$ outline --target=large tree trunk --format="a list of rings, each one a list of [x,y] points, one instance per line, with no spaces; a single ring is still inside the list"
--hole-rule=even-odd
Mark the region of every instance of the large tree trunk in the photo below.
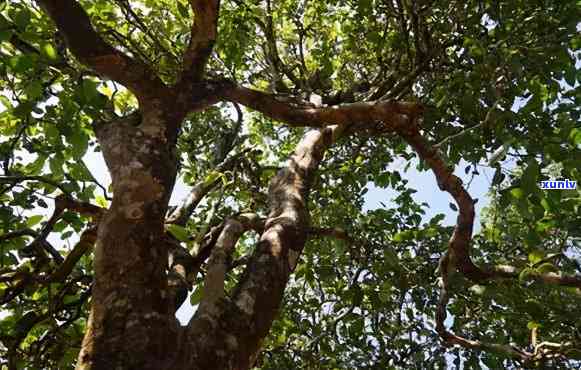
[[[106,162],[111,173],[114,197],[111,206],[99,227],[94,260],[95,277],[92,294],[92,309],[77,368],[85,369],[164,369],[172,367],[171,355],[176,353],[179,326],[174,318],[174,307],[167,287],[167,246],[164,242],[164,219],[177,171],[175,152],[175,135],[180,117],[171,116],[158,109],[160,102],[151,102],[141,115],[135,115],[99,126],[96,131]]]

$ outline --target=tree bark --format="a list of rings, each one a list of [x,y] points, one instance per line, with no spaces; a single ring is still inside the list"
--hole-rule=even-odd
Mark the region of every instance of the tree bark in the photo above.
[[[180,365],[175,369],[246,369],[251,368],[278,312],[286,285],[291,273],[295,268],[305,243],[309,224],[307,200],[312,180],[325,151],[336,139],[344,127],[330,126],[325,128],[308,132],[297,147],[286,168],[282,169],[271,181],[269,192],[270,212],[265,224],[265,229],[244,273],[239,283],[229,296],[219,291],[205,296],[189,326],[182,349]],[[208,274],[207,279],[224,279],[220,274]],[[222,286],[220,282],[206,281],[206,286]],[[232,233],[239,237],[240,227],[232,226]],[[205,304],[203,300],[210,300],[209,304]]]
[[[177,127],[181,117],[171,116],[161,109],[162,101],[151,101],[143,111],[141,117],[134,116],[105,124],[96,128],[96,133],[108,167],[111,173],[114,197],[110,208],[99,225],[94,262],[95,277],[92,294],[92,309],[77,366],[78,369],[163,369],[172,368],[171,355],[175,354],[179,339],[179,325],[176,321],[167,283],[167,245],[164,238],[164,218],[177,171],[177,163],[175,154],[176,130],[170,127]]]

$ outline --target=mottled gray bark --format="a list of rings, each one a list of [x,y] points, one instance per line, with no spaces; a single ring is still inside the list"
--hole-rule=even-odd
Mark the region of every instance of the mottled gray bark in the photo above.
[[[101,221],[98,230],[94,261],[95,277],[92,296],[92,309],[77,368],[82,369],[157,369],[171,368],[172,358],[179,343],[179,329],[174,316],[174,308],[168,293],[167,278],[167,246],[164,234],[164,218],[177,171],[175,152],[175,133],[169,131],[168,120],[177,119],[153,108],[162,102],[152,102],[140,120],[130,119],[120,119],[97,128],[96,133],[112,177],[113,199],[111,206]]]

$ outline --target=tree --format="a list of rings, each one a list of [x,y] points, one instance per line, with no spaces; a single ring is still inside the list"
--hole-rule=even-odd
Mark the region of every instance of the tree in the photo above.
[[[573,314],[581,304],[580,219],[581,196],[578,190],[544,191],[537,184],[550,176],[581,182],[578,69],[580,38],[577,32],[578,10],[573,1],[333,1],[272,0],[112,1],[40,0],[2,2],[0,13],[2,111],[0,241],[1,353],[4,368],[152,369],[343,368],[442,368],[451,363],[468,367],[573,366],[581,357],[581,323]],[[415,203],[412,188],[391,164],[399,157],[433,173],[443,197],[448,192],[458,215],[455,227],[442,226],[442,215],[423,220],[427,204]],[[473,236],[476,201],[453,168],[464,162],[466,175],[474,177],[486,162],[495,169],[489,205],[480,231]],[[366,212],[363,208],[368,183],[398,191],[392,207]],[[82,160],[86,152],[101,150],[113,181],[109,189],[98,182]],[[189,196],[181,207],[167,208],[177,177],[192,187]],[[174,314],[188,296],[198,308],[188,326],[181,327]],[[55,246],[50,234],[76,243],[71,247]]]

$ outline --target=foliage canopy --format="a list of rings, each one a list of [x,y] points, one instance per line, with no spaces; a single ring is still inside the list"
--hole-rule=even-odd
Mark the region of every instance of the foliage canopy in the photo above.
[[[269,184],[311,129],[336,124],[348,131],[327,148],[308,191],[309,220],[300,231],[309,238],[286,288],[281,308],[253,366],[260,369],[443,368],[452,363],[469,368],[510,368],[547,365],[576,367],[581,359],[581,322],[576,314],[581,304],[581,191],[577,190],[540,190],[538,183],[551,177],[581,182],[580,73],[579,8],[575,1],[264,0],[223,0],[217,17],[209,9],[215,1],[152,0],[78,1],[65,1],[59,21],[51,1],[1,1],[0,6],[0,201],[0,368],[70,368],[76,362],[87,323],[94,272],[93,245],[100,236],[95,231],[110,201],[123,196],[114,185],[99,184],[88,167],[87,153],[106,150],[107,142],[96,134],[103,122],[148,115],[151,86],[176,86],[199,99],[176,124],[175,147],[179,178],[194,190],[185,208],[169,209],[166,227],[169,237],[200,261],[199,270],[184,276],[193,306],[206,299],[202,286],[211,269],[210,249],[229,218],[250,213],[268,221],[257,229],[268,229],[273,205]],[[384,102],[422,107],[417,121],[424,141],[372,115],[347,123],[301,113],[341,106],[347,118],[359,105]],[[429,204],[415,202],[413,188],[433,185],[408,183],[393,164],[401,158],[421,171],[435,171],[441,189],[454,194],[451,211],[460,213],[457,226],[444,224],[442,216],[424,217]],[[229,296],[244,278],[261,234],[244,234],[227,259],[224,286]],[[495,169],[490,184],[490,201],[474,236],[464,191],[485,165]],[[364,211],[367,189],[371,185],[395,190],[399,195],[383,209]],[[117,64],[125,60],[109,58],[109,45],[146,71],[148,87]],[[74,18],[67,9],[84,10],[103,44],[84,38],[83,17]],[[168,98],[162,110],[179,111],[185,102]],[[449,240],[469,229],[467,241],[456,249]],[[453,183],[447,169],[456,167],[465,184]],[[177,289],[176,302],[182,303],[186,291]],[[218,37],[213,44],[213,21]]]

